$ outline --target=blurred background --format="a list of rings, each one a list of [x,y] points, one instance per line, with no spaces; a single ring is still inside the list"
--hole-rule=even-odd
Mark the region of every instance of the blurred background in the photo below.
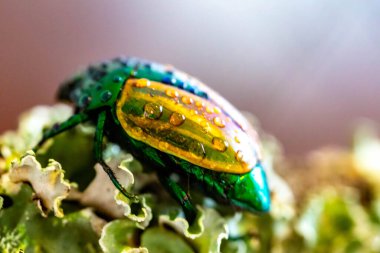
[[[47,0],[21,1],[0,1],[0,132],[16,127],[19,114],[32,106],[55,103],[55,93],[61,81],[91,63],[121,55],[131,55],[171,64],[199,78],[228,99],[239,109],[251,112],[258,117],[263,128],[277,137],[283,144],[287,154],[303,154],[312,149],[325,145],[349,145],[351,133],[358,119],[368,118],[380,123],[380,1],[343,1],[322,0],[318,1],[267,2],[263,1],[105,1],[100,0],[84,1],[55,1]]]

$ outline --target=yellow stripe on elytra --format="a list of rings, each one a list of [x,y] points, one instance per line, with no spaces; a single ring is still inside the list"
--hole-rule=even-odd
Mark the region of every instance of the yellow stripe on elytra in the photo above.
[[[185,115],[187,121],[189,120],[200,126],[203,124],[208,127],[209,135],[224,139],[223,138],[223,135],[221,130],[216,126],[210,123],[207,119],[200,115],[190,115],[189,109],[183,104],[174,104],[177,113]],[[155,103],[159,104],[173,112],[175,111],[168,108],[173,107],[173,103],[176,103],[172,99],[165,97],[164,92],[162,95],[164,96],[155,96],[153,97],[148,94],[145,94],[141,92],[133,92],[133,97],[137,99],[141,99],[143,101]],[[211,140],[199,139],[203,136],[196,135],[191,132],[179,127],[178,129],[184,134],[188,136],[192,136],[199,141],[206,141],[211,143]]]
[[[126,115],[123,111],[123,107],[130,96],[136,99],[140,99],[147,102],[157,103],[170,110],[174,106],[176,107],[174,111],[181,114],[185,115],[187,119],[193,121],[197,125],[205,124],[209,126],[209,136],[214,137],[221,137],[223,140],[223,131],[214,125],[209,123],[207,119],[202,116],[189,114],[191,109],[186,106],[192,103],[189,99],[176,101],[171,97],[166,97],[166,85],[152,82],[152,85],[137,88],[131,87],[135,80],[129,80],[124,87],[122,94],[117,104],[117,116],[122,126],[131,137],[144,142],[162,151],[179,157],[202,167],[218,171],[232,173],[240,174],[248,172],[252,169],[250,166],[242,161],[229,160],[225,162],[207,159],[207,153],[205,157],[198,157],[192,152],[186,151],[175,146],[144,133],[143,131],[138,131],[139,134],[134,133],[133,126],[129,126],[125,118],[127,116],[133,122],[144,120],[138,117],[134,119],[130,118],[133,115]],[[193,138],[203,145],[212,146],[212,141],[202,138],[202,135],[198,135],[188,130],[179,127],[174,130],[185,136]],[[153,123],[150,119],[149,122],[150,126],[158,125],[159,128],[166,129],[172,128],[168,122]],[[178,94],[189,96],[187,93],[177,89]],[[149,88],[152,92],[161,94],[150,95],[149,90],[144,90]],[[206,105],[213,105],[207,101],[202,100]],[[143,93],[142,91],[148,91],[148,93]],[[229,152],[234,151],[235,150],[229,150]]]

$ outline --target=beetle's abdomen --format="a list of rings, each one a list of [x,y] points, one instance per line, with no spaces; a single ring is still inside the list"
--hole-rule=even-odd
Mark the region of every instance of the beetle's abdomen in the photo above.
[[[126,133],[133,138],[143,142],[163,152],[168,153],[204,168],[222,172],[241,174],[249,172],[257,162],[257,156],[250,137],[227,115],[216,105],[209,101],[178,88],[145,79],[129,79],[124,86],[123,90],[117,104],[117,117]]]

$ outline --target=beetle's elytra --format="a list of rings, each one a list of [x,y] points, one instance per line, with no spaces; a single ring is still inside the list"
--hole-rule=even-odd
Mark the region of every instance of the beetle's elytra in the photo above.
[[[267,212],[270,207],[270,198],[265,173],[262,166],[257,134],[241,114],[227,101],[218,94],[196,79],[167,65],[163,65],[135,58],[117,58],[117,59],[90,67],[61,86],[58,95],[59,99],[71,101],[76,108],[76,114],[66,121],[45,132],[43,138],[37,148],[48,139],[59,133],[86,121],[96,122],[95,144],[95,157],[118,189],[127,197],[134,198],[119,183],[111,169],[104,161],[102,155],[102,142],[104,134],[146,164],[155,169],[161,182],[171,194],[182,206],[186,216],[190,221],[194,220],[196,210],[183,187],[183,181],[190,181],[204,190],[205,194],[219,201],[226,202],[238,207],[255,212]],[[170,175],[179,174],[180,181],[174,181]]]

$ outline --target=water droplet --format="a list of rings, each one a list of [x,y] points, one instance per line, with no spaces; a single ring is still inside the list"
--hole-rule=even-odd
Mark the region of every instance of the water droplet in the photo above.
[[[187,96],[183,96],[182,98],[182,102],[186,104],[192,104],[194,102],[192,98]]]
[[[123,80],[124,79],[120,76],[116,76],[113,78],[113,82],[118,83],[122,82]]]
[[[101,98],[102,102],[106,102],[110,100],[112,98],[112,94],[111,91],[107,90],[106,89],[103,93],[102,91]]]
[[[221,114],[221,109],[217,107],[214,107],[214,112],[217,114]]]
[[[161,116],[163,109],[164,108],[160,105],[155,103],[146,103],[144,107],[144,115],[146,118],[153,119],[157,119]]]
[[[239,150],[238,152],[237,150],[235,157],[238,162],[239,162],[243,161],[244,155],[243,157],[243,152]]]
[[[87,107],[91,102],[92,98],[89,96],[86,95],[80,98],[80,106],[83,107]]]
[[[194,110],[190,110],[191,115],[197,115],[200,113],[198,111]]]
[[[228,145],[229,144],[225,141],[219,138],[215,137],[212,140],[213,147],[217,150],[223,152],[227,149]]]
[[[215,117],[213,121],[214,121],[215,125],[221,128],[225,127],[225,123],[224,120],[219,117]]]
[[[212,113],[214,112],[213,107],[209,106],[206,107],[206,112],[211,114]]]
[[[175,98],[179,96],[179,94],[176,90],[172,89],[167,89],[166,91],[166,95],[170,97]]]
[[[184,123],[184,122],[186,118],[184,115],[174,112],[170,117],[169,121],[172,125],[177,126],[178,126]]]
[[[205,103],[203,101],[199,100],[198,99],[195,103],[195,105],[199,108],[204,107]]]
[[[240,143],[240,139],[236,136],[235,135],[234,139],[236,143]]]
[[[139,88],[148,87],[150,86],[150,81],[148,79],[142,78],[143,79],[138,79],[138,80],[134,82],[134,86]]]
[[[200,143],[194,140],[195,141],[192,141],[189,147],[189,151],[193,158],[203,159],[206,154],[205,155],[205,150],[203,144]]]
[[[172,78],[172,76],[165,76],[161,81],[162,83],[172,85],[176,82],[176,79]]]

